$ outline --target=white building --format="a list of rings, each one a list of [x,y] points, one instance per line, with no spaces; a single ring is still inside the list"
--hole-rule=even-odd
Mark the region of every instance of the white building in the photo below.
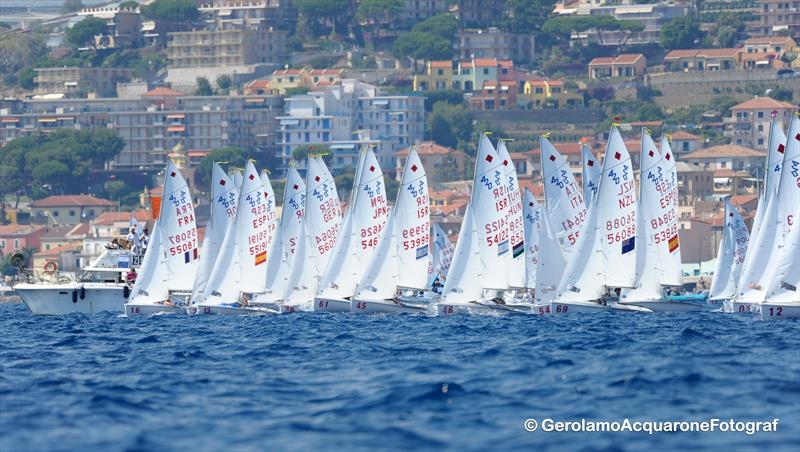
[[[343,79],[341,86],[330,86],[301,95],[292,96],[285,99],[285,115],[277,118],[280,124],[278,143],[279,156],[286,165],[294,150],[302,146],[328,147],[333,154],[332,167],[339,168],[355,166],[359,149],[362,145],[373,144],[377,146],[376,152],[384,171],[395,167],[394,152],[422,139],[424,131],[424,98],[416,96],[379,96],[376,87],[353,79]]]

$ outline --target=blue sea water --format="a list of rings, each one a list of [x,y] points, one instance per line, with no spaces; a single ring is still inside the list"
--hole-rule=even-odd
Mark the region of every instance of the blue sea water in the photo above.
[[[0,451],[56,450],[77,451],[198,450],[399,450],[419,449],[502,450],[537,447],[561,450],[670,450],[704,448],[739,450],[798,450],[800,439],[800,321],[762,322],[753,318],[709,313],[671,315],[605,314],[551,318],[464,316],[445,318],[414,316],[291,315],[264,317],[206,317],[167,316],[127,319],[111,314],[98,316],[33,317],[22,304],[0,305]],[[525,432],[524,419],[592,420],[765,420],[780,419],[777,433],[597,433],[565,433]]]

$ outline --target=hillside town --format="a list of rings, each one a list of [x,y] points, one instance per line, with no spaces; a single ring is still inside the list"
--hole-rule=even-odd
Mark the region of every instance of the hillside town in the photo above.
[[[304,168],[308,154],[323,154],[341,192],[350,188],[361,148],[372,147],[387,178],[387,195],[393,200],[410,147],[415,146],[430,180],[431,223],[438,223],[455,239],[467,205],[479,134],[489,132],[506,142],[521,186],[542,197],[540,136],[547,135],[580,180],[582,146],[602,158],[610,124],[617,123],[637,168],[642,128],[669,137],[678,165],[680,236],[685,277],[701,277],[712,271],[724,224],[723,201],[728,200],[752,223],[763,176],[771,120],[776,119],[785,130],[800,101],[800,1],[750,0],[687,1],[609,0],[147,0],[98,3],[67,0],[57,12],[0,6],[0,92],[0,254],[3,275],[15,274],[10,257],[16,250],[29,256],[32,268],[43,272],[51,262],[64,271],[82,269],[99,256],[114,239],[125,238],[132,223],[150,224],[161,200],[160,185],[168,158],[182,170],[194,192],[208,192],[213,161],[242,167],[249,158],[269,169],[277,193],[289,167]],[[198,195],[197,222],[204,225],[210,211]]]

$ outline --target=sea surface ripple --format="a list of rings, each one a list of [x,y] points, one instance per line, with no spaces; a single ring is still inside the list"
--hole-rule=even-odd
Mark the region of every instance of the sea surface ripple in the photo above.
[[[171,450],[396,450],[400,449],[505,450],[531,446],[554,450],[677,450],[703,448],[746,450],[798,450],[800,439],[800,321],[762,322],[753,318],[709,313],[668,315],[604,314],[550,318],[469,316],[442,318],[404,315],[372,316],[303,314],[265,317],[164,316],[130,319],[111,314],[97,316],[33,317],[22,304],[0,304],[0,451],[56,450],[107,451]],[[563,420],[595,419],[608,420],[765,420],[781,419],[777,433],[580,433],[525,432],[522,425],[527,418]]]

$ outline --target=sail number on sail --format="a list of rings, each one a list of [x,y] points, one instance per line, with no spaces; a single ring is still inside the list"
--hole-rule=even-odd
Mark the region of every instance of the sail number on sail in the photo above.
[[[172,193],[169,198],[170,203],[174,206],[178,227],[183,229],[190,228],[167,237],[172,245],[169,250],[171,256],[183,254],[188,258],[187,262],[198,257],[197,248],[198,250],[197,233],[194,220],[194,212],[191,200],[186,190],[181,190],[178,192]]]

